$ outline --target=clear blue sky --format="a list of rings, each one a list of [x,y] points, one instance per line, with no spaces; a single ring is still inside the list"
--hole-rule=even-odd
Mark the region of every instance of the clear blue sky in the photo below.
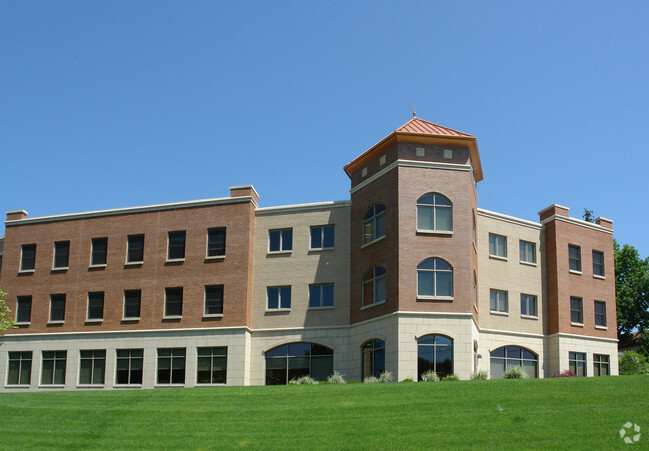
[[[570,207],[572,216],[580,217],[585,207],[613,220],[618,242],[634,244],[643,258],[649,255],[648,157],[649,99],[649,2],[551,1],[526,2],[396,1],[14,1],[0,0],[0,164],[2,168],[0,212],[22,208],[36,216],[227,196],[230,185],[253,184],[261,195],[261,206],[349,199],[349,181],[341,167],[411,118],[414,103],[420,118],[477,136],[485,178],[478,186],[479,207],[536,221],[538,211],[555,202]]]

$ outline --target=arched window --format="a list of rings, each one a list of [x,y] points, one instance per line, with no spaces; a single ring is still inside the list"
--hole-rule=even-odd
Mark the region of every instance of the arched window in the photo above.
[[[417,292],[419,297],[429,297],[433,298],[446,297],[453,297],[453,268],[448,263],[441,259],[437,258],[430,258],[423,261],[417,266],[418,284]]]
[[[380,204],[375,204],[365,214],[363,221],[363,244],[367,244],[385,236],[386,232],[386,209],[384,205]]]
[[[514,367],[521,366],[524,368],[528,378],[538,378],[538,356],[531,352],[523,348],[516,346],[503,346],[490,352],[490,359],[491,377],[494,379],[501,379],[505,371]]]
[[[452,216],[452,204],[449,199],[442,195],[437,193],[428,193],[419,198],[417,202],[417,229],[424,231],[453,231]]]
[[[362,375],[361,380],[371,376],[378,377],[385,371],[385,342],[381,340],[371,340],[362,345]]]
[[[333,373],[333,350],[325,346],[311,343],[301,342],[297,342],[279,346],[270,350],[265,353],[266,365],[266,385],[285,385],[290,381],[306,375],[310,376],[319,381],[326,380],[328,376]]]
[[[418,377],[421,381],[421,375],[427,371],[431,370],[435,371],[440,378],[453,374],[453,340],[448,337],[441,335],[425,335],[417,339],[418,349]]]
[[[363,278],[362,287],[362,305],[365,306],[377,303],[384,302],[386,299],[386,280],[385,275],[386,273],[384,268],[379,266],[375,266],[367,272]]]

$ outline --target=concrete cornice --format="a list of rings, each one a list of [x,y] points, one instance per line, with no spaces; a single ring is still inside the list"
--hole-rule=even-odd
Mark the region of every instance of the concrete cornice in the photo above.
[[[549,335],[548,334],[548,338],[553,337],[579,339],[593,340],[614,343],[618,343],[619,339],[615,339],[600,337],[589,336],[573,334],[561,333],[557,333]]]
[[[218,198],[179,202],[132,207],[93,211],[77,213],[27,218],[18,220],[4,221],[7,227],[38,223],[83,219],[97,217],[113,216],[117,215],[130,214],[191,208],[251,202],[257,208],[257,204],[253,197],[249,196],[244,196],[240,197],[236,197]]]
[[[607,233],[612,235],[615,232],[611,229],[605,228],[596,224],[574,218],[557,215],[553,215],[541,221],[541,224],[544,225],[555,220],[564,222],[575,225],[592,229],[601,232]]]
[[[478,215],[486,217],[493,219],[515,224],[541,230],[543,225],[540,223],[527,220],[491,211],[479,208],[477,210]]]
[[[281,206],[265,207],[255,209],[257,215],[275,214],[294,212],[297,212],[319,210],[324,210],[334,208],[348,207],[351,206],[351,201],[346,200],[344,201],[332,201],[300,204]]]

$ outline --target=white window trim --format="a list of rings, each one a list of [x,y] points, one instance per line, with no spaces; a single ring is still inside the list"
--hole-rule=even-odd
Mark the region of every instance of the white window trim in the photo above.
[[[381,300],[383,301],[376,302],[369,304],[361,306],[360,310],[363,310],[369,308],[386,303],[386,300]]]
[[[163,319],[182,319],[182,315],[165,315],[164,314]]]
[[[49,325],[52,324],[62,324],[66,321],[62,320],[48,320],[47,324]]]
[[[64,272],[70,269],[68,268],[70,267],[65,266],[67,267],[52,267],[51,271],[52,273],[59,272]]]
[[[387,235],[384,235],[380,237],[375,239],[372,241],[362,244],[360,248],[362,249],[373,244],[382,240],[386,238]]]
[[[102,323],[103,321],[103,319],[90,319],[86,318],[85,323]]]
[[[131,262],[127,261],[124,263],[124,266],[139,266],[143,265],[144,261],[143,260],[141,261],[135,261]]]
[[[606,277],[604,276],[593,274],[593,278],[602,280],[606,280]]]
[[[328,251],[335,250],[335,224],[324,224],[322,225],[310,226],[309,232],[311,233],[312,229],[316,228],[333,227],[334,229],[334,246],[329,247],[325,247],[315,248],[311,247],[311,235],[309,235],[309,249],[307,249],[311,252],[318,251],[316,252],[323,251]],[[324,238],[323,241],[324,243]]]
[[[451,236],[453,235],[453,231],[430,230],[431,229],[420,229],[416,228],[416,233],[420,234],[435,235]]]
[[[26,270],[22,270],[22,269],[18,271],[18,274],[23,274],[34,273],[35,271],[35,269]]]
[[[504,312],[492,310],[490,310],[490,314],[500,316],[504,316],[508,317],[509,316],[509,312]]]
[[[420,301],[429,301],[427,300],[434,301],[454,301],[454,297],[452,296],[435,296],[421,295],[417,295],[417,300]]]
[[[206,255],[205,260],[212,261],[224,260],[226,256],[224,255],[221,255],[217,256],[207,256]]]
[[[582,275],[582,271],[579,271],[570,269],[569,272],[569,273],[577,275]]]
[[[140,317],[123,317],[123,315],[121,321],[139,321],[140,319]]]
[[[532,267],[537,267],[537,263],[527,262],[529,261],[520,260],[520,264]]]
[[[168,257],[165,261],[165,263],[173,263],[184,262],[185,260],[185,258],[168,259]]]
[[[582,327],[584,327],[584,324],[582,323],[571,322],[571,326]]]
[[[489,258],[495,260],[497,260],[506,262],[509,260],[507,259],[509,258],[500,256],[493,254],[489,254]]]
[[[108,265],[106,264],[92,264],[88,267],[89,269],[96,268],[104,268]]]
[[[538,315],[529,315],[521,314],[521,317],[522,319],[537,320],[539,319]]]
[[[604,330],[608,330],[608,327],[606,326],[597,325],[596,324],[595,329]]]
[[[20,322],[14,321],[14,323],[13,324],[17,326],[21,326],[30,325],[31,323],[31,321],[27,322]]]

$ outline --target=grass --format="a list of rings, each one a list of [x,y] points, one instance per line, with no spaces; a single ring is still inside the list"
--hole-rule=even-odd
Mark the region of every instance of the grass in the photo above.
[[[221,448],[322,449],[525,448],[627,449],[618,432],[624,423],[631,421],[641,426],[643,435],[637,448],[649,446],[649,376],[626,376],[622,377],[581,378],[413,383],[254,387],[235,387],[122,391],[7,393],[0,394],[0,415],[4,449],[57,447],[93,449],[164,448],[199,449]]]

